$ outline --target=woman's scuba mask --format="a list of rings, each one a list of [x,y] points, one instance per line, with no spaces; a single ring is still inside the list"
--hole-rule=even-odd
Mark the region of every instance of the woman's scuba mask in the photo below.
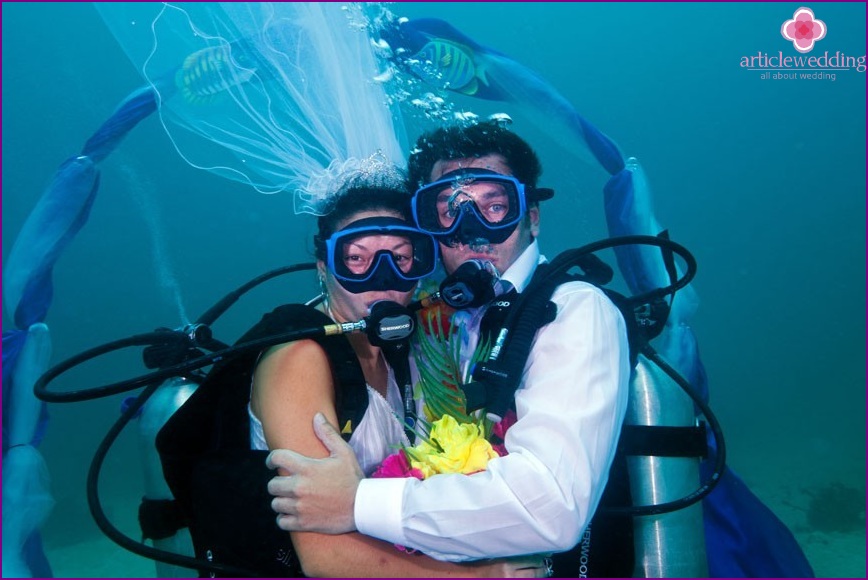
[[[342,287],[355,294],[371,291],[384,291],[391,290],[405,292],[412,290],[418,281],[432,274],[436,268],[438,261],[437,244],[432,237],[398,218],[390,217],[373,217],[359,220],[334,233],[325,241],[315,237],[318,256],[326,262],[327,266]]]

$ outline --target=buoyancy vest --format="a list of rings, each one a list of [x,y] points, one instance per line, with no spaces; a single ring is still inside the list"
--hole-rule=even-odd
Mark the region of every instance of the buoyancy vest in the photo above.
[[[215,365],[197,390],[160,430],[156,441],[166,480],[175,498],[175,506],[190,529],[196,557],[249,570],[252,577],[302,577],[303,573],[288,533],[277,527],[266,483],[276,474],[265,466],[266,451],[251,450],[250,444],[248,406],[252,376],[259,353],[248,353],[222,361]],[[328,355],[336,385],[336,409],[343,436],[347,441],[365,413],[368,403],[366,383],[357,358],[346,337],[339,335],[316,339]],[[311,307],[302,305],[283,305],[268,314],[238,340],[239,344],[270,335],[333,323],[326,315]]]

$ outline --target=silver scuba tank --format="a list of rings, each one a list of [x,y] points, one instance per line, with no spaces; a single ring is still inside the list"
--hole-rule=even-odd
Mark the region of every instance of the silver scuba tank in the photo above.
[[[168,420],[194,392],[198,384],[182,377],[175,377],[164,381],[146,402],[138,419],[138,433],[144,476],[144,498],[154,500],[172,500],[173,496],[164,478],[160,459],[156,446],[156,435]],[[182,528],[173,536],[166,538],[153,540],[153,547],[188,556],[195,556],[191,537],[188,528]],[[156,577],[197,577],[196,570],[156,561]]]
[[[635,569],[632,577],[666,578],[677,577],[708,577],[702,507],[701,501],[684,508],[663,514],[634,517],[635,551]],[[626,423],[637,425],[694,426],[696,422],[693,401],[664,371],[640,354],[630,385],[630,395]],[[686,457],[664,457],[628,456],[627,460],[632,497],[635,505],[659,504],[678,500],[697,490],[700,485],[699,459]]]

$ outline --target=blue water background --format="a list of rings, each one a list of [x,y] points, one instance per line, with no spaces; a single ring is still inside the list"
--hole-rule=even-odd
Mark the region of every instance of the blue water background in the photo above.
[[[482,44],[497,48],[540,73],[570,100],[578,111],[644,164],[655,193],[657,216],[676,240],[693,250],[700,267],[694,284],[703,302],[693,323],[709,377],[712,405],[725,427],[731,466],[781,515],[803,543],[819,575],[865,576],[864,528],[860,552],[828,564],[835,549],[807,523],[811,493],[834,482],[865,490],[865,73],[836,71],[836,80],[767,80],[739,66],[740,58],[761,52],[797,54],[778,31],[799,3],[741,4],[397,3],[391,9],[411,17],[442,17]],[[230,289],[271,268],[311,258],[312,218],[293,215],[291,195],[266,196],[185,165],[153,117],[139,127],[102,168],[102,187],[89,222],[55,269],[56,297],[48,317],[55,345],[54,362],[106,341],[181,323],[182,311],[194,318]],[[57,168],[142,80],[90,4],[3,3],[3,140],[2,214],[4,259],[29,211]],[[52,422],[42,447],[52,473],[58,505],[44,532],[50,551],[100,535],[85,507],[85,475],[92,452],[117,415],[121,397],[51,407]],[[515,130],[536,146],[545,167],[542,183],[558,192],[542,209],[542,249],[549,255],[606,236],[601,191],[607,175],[599,168],[585,164],[516,114]],[[135,431],[128,431],[108,459],[102,486],[111,515],[136,536],[133,520],[142,484]],[[311,275],[302,274],[254,293],[214,329],[220,338],[233,340],[263,312],[284,301],[307,299],[315,293]],[[823,3],[812,7],[829,29],[815,50],[865,55],[865,4]],[[88,367],[59,383],[60,388],[85,388],[104,378],[122,378],[135,356]],[[508,106],[477,106],[480,113],[508,110]],[[12,326],[4,308],[4,330]]]

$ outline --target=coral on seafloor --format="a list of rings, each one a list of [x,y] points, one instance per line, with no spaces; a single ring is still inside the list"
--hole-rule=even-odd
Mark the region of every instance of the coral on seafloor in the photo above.
[[[834,482],[818,487],[804,490],[810,498],[808,509],[806,513],[808,523],[814,530],[836,532],[849,532],[865,529],[865,491],[845,485],[839,482]]]

